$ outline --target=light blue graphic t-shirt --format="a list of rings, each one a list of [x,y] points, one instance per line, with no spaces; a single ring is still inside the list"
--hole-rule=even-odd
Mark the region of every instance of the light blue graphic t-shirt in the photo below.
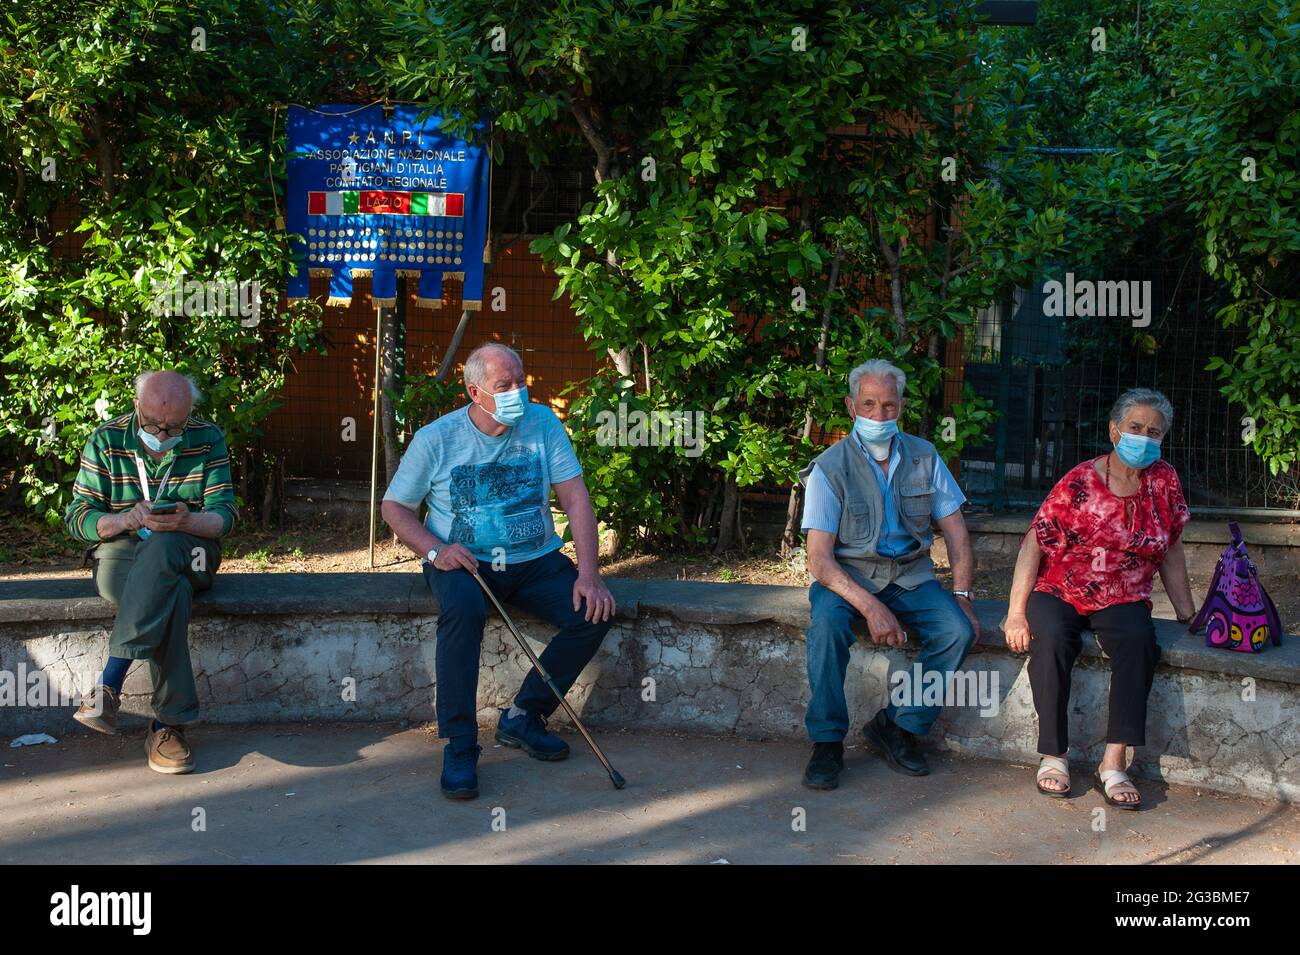
[[[506,561],[512,564],[534,559],[563,546],[553,524],[549,503],[551,485],[572,479],[582,473],[567,432],[556,414],[546,405],[529,403],[521,420],[496,438],[483,433],[469,417],[469,404],[439,418],[416,432],[384,497],[414,508],[423,500],[429,504],[424,526],[441,540],[465,546],[477,559],[491,562],[501,547]]]

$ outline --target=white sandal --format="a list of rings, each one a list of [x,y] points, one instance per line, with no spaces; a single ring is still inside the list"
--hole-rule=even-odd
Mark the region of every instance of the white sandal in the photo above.
[[[1040,765],[1036,777],[1036,784],[1039,792],[1047,796],[1055,798],[1062,798],[1068,796],[1071,790],[1069,767],[1067,760],[1061,757],[1042,755],[1040,759]],[[1065,776],[1066,788],[1062,790],[1053,789],[1042,786],[1042,778],[1053,771]]]
[[[1141,808],[1142,801],[1140,792],[1127,774],[1121,770],[1098,771],[1095,777],[1096,781],[1100,787],[1104,798],[1108,804],[1124,810],[1134,811]],[[1138,795],[1138,799],[1133,801],[1119,800],[1112,796],[1112,791],[1127,783]]]

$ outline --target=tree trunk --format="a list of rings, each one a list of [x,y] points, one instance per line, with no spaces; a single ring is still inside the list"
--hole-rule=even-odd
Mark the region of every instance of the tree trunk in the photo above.
[[[595,109],[588,99],[580,95],[574,95],[571,101],[571,110],[580,131],[592,149],[595,156],[594,174],[597,185],[619,175],[615,148],[601,126]],[[624,347],[619,349],[607,348],[607,352],[621,376],[630,379],[634,378],[631,347]],[[613,270],[618,268],[616,254],[612,250],[606,253],[606,262]]]
[[[616,350],[609,346],[607,352],[621,376],[629,379],[633,379],[632,355],[630,347],[626,347]]]
[[[275,511],[276,489],[275,472],[270,459],[263,455],[262,462],[263,494],[261,512],[261,522],[264,527],[271,527],[275,522]]]
[[[385,488],[391,483],[396,472],[401,454],[398,443],[394,403],[391,397],[398,387],[396,365],[397,333],[397,309],[383,309],[381,328],[381,421],[385,458]],[[404,279],[400,284],[399,294],[405,298],[406,289]]]
[[[720,518],[718,538],[713,551],[714,556],[719,555],[729,549],[735,541],[738,497],[737,486],[733,477],[728,474],[725,484],[722,507]]]
[[[241,451],[240,460],[240,474],[238,490],[238,500],[246,506],[248,502],[248,491],[250,479],[250,472],[252,468],[251,457],[251,451],[246,447]]]
[[[905,338],[906,332],[907,317],[903,299],[903,282],[901,261],[903,244],[900,239],[899,248],[894,248],[886,239],[882,233],[878,237],[878,246],[888,268],[890,279],[891,306],[894,313],[898,335],[898,339],[901,343]]]
[[[837,286],[843,252],[838,248],[832,260],[827,293],[823,307],[821,327],[818,345],[815,355],[815,367],[819,370],[824,370],[829,339],[829,327],[832,310],[831,300]],[[797,546],[797,536],[802,497],[802,485],[797,480],[791,489],[787,506],[787,520],[782,534],[781,549],[782,556],[787,559],[792,557]],[[802,435],[805,440],[810,438],[812,423],[812,414],[810,409],[806,412]]]

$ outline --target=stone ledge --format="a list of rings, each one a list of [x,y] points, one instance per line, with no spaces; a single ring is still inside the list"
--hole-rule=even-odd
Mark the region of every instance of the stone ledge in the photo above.
[[[436,615],[438,606],[420,574],[378,573],[291,573],[219,574],[214,590],[198,595],[194,603],[194,616],[348,615],[354,614]],[[686,624],[737,626],[768,623],[796,631],[806,630],[810,621],[806,587],[714,582],[611,578],[608,583],[619,604],[617,619],[631,622],[644,615],[671,617]],[[1203,636],[1192,636],[1174,620],[1156,619],[1156,633],[1162,649],[1162,666],[1300,685],[1300,639],[1293,636],[1257,655],[1205,647]],[[111,620],[115,609],[96,594],[91,579],[34,579],[0,583],[0,625]],[[1006,651],[1001,624],[1007,609],[1005,601],[976,601],[976,612],[982,631],[980,649]],[[1083,656],[1103,657],[1095,640],[1084,638]]]
[[[204,721],[221,723],[435,718],[437,611],[418,574],[229,574],[197,602],[188,637]],[[808,693],[803,632],[809,619],[805,588],[679,581],[612,580],[623,607],[616,625],[568,695],[589,725],[730,734],[756,738],[804,739]],[[1167,656],[1155,675],[1149,706],[1146,745],[1134,749],[1135,775],[1300,803],[1300,693],[1292,645],[1257,656],[1205,650],[1168,620],[1156,625]],[[0,734],[85,732],[72,720],[75,698],[100,672],[113,613],[84,579],[0,584],[0,669],[10,674],[8,700],[0,700]],[[1037,721],[1023,657],[1000,649],[999,602],[981,602],[977,609],[987,631],[985,647],[963,664],[963,686],[933,729],[931,744],[1031,766],[1036,760]],[[1105,747],[1110,670],[1088,639],[1072,680],[1071,758],[1096,763]],[[891,675],[913,670],[915,648],[881,648],[860,640],[851,648],[846,688],[851,727],[861,726],[889,699]],[[491,728],[531,665],[497,617],[488,617],[480,656],[478,723]],[[126,679],[122,699],[122,727],[137,732],[151,714],[149,667],[136,665]],[[521,614],[521,626],[538,649],[551,629]],[[1245,672],[1260,677],[1248,695],[1240,684]],[[48,687],[36,697],[17,692],[19,686]]]
[[[1300,523],[1286,523],[1279,521],[1252,521],[1238,520],[1246,544],[1289,547],[1300,547]],[[1026,510],[1018,513],[982,514],[976,513],[964,515],[970,533],[1023,535],[1029,527],[1035,512]],[[1201,518],[1192,519],[1184,528],[1183,537],[1189,543],[1216,544],[1221,548],[1228,546],[1227,518]]]

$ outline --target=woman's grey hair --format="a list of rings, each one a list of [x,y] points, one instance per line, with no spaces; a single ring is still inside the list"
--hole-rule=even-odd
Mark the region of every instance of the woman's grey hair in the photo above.
[[[488,353],[494,350],[503,352],[512,358],[522,369],[523,365],[521,358],[517,352],[503,344],[495,342],[488,342],[474,349],[465,362],[463,377],[466,384],[473,384],[483,387],[483,379],[486,374],[486,360]]]
[[[158,369],[144,371],[137,375],[134,382],[134,391],[136,399],[138,400],[146,383],[153,377],[162,371]],[[203,394],[192,377],[187,375],[182,376],[188,385],[193,406],[198,404],[203,399]]]
[[[1161,392],[1146,388],[1135,388],[1124,392],[1115,403],[1110,412],[1109,420],[1118,427],[1122,425],[1130,410],[1137,406],[1151,407],[1161,415],[1164,426],[1164,432],[1168,433],[1172,426],[1174,413],[1172,404]]]
[[[902,370],[884,359],[873,359],[865,362],[852,369],[849,376],[849,396],[856,400],[861,379],[865,377],[891,377],[895,380],[897,387],[897,393],[900,400],[904,397],[906,381],[906,375]]]

